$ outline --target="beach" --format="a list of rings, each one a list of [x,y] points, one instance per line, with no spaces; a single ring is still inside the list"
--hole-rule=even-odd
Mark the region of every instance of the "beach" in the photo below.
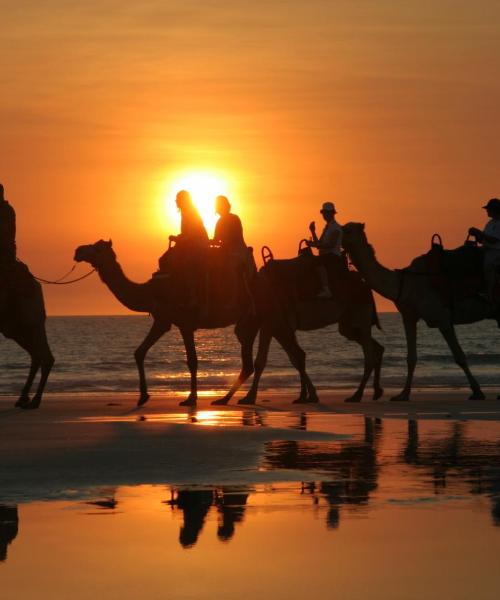
[[[182,394],[155,394],[146,406],[136,409],[136,393],[48,394],[39,410],[25,411],[14,408],[15,396],[0,397],[0,574],[3,598],[112,598],[251,598],[271,593],[274,598],[300,599],[307,591],[319,597],[413,600],[419,597],[494,600],[500,581],[496,564],[500,542],[500,400],[469,401],[465,390],[416,391],[411,402],[397,403],[386,400],[344,403],[345,392],[323,390],[319,404],[296,405],[291,392],[263,393],[256,406],[211,407],[212,395],[202,396],[196,408],[178,407]]]
[[[294,404],[291,393],[266,394],[256,406],[242,406],[234,403],[224,407],[211,407],[211,397],[201,398],[196,408],[187,409],[177,405],[181,397],[154,396],[144,407],[136,408],[136,394],[48,394],[37,411],[24,411],[13,407],[15,397],[1,397],[0,402],[0,478],[3,496],[17,500],[59,497],[66,490],[84,490],[89,487],[168,482],[172,484],[222,484],[257,483],[272,480],[277,476],[259,470],[259,463],[266,443],[279,440],[320,442],[338,439],[334,429],[330,432],[309,430],[298,427],[301,415],[329,417],[334,424],[336,415],[353,415],[376,419],[422,420],[500,420],[500,400],[469,401],[465,392],[439,391],[416,391],[411,402],[369,401],[353,404],[343,402],[345,394],[337,391],[323,393],[319,404]],[[305,474],[290,472],[279,474],[278,480],[301,480]],[[269,422],[268,426],[259,426],[259,420]]]

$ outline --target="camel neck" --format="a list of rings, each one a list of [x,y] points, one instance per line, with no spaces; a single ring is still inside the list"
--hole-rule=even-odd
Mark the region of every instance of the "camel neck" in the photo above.
[[[348,251],[354,265],[372,289],[384,297],[393,301],[397,299],[399,292],[399,279],[396,272],[381,265],[377,260],[373,249],[368,243],[354,247]]]
[[[118,262],[114,261],[102,266],[97,269],[100,277],[120,303],[135,312],[151,312],[152,308],[151,293],[147,284],[140,284],[132,281],[127,278]]]

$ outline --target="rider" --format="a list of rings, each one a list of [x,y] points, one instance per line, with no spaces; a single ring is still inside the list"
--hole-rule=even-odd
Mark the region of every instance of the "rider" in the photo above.
[[[177,247],[188,248],[207,248],[209,238],[201,217],[191,197],[190,193],[185,190],[180,190],[176,196],[176,204],[181,214],[181,233],[178,235],[170,235],[169,240],[176,242]]]
[[[227,301],[228,306],[232,306],[237,299],[238,287],[237,283],[243,278],[244,284],[249,294],[248,273],[250,266],[248,249],[244,239],[242,224],[240,218],[235,214],[231,213],[231,204],[226,196],[218,195],[215,201],[215,211],[220,216],[216,224],[214,234],[213,243],[221,247],[230,270],[232,285]]]
[[[482,231],[474,227],[469,228],[469,234],[476,237],[477,241],[482,244],[484,251],[484,272],[490,298],[493,299],[493,295],[494,287],[498,277],[498,273],[500,265],[500,199],[494,198],[489,200],[483,208],[486,210],[487,214],[490,219]]]
[[[189,193],[182,189],[176,196],[176,204],[181,214],[181,233],[177,235],[170,235],[168,240],[176,242],[175,251],[175,259],[177,263],[178,271],[185,279],[187,285],[188,305],[195,305],[197,301],[197,283],[202,277],[206,278],[205,261],[205,254],[209,244],[209,238],[201,217]],[[204,288],[206,292],[207,285],[205,283]]]
[[[0,262],[1,266],[12,265],[16,260],[16,215],[14,209],[5,198],[4,193],[4,188],[2,184],[0,184]]]
[[[332,202],[325,202],[320,211],[326,223],[321,235],[318,239],[316,232],[316,226],[314,220],[309,227],[313,240],[308,242],[308,246],[319,249],[319,264],[317,271],[321,282],[322,288],[317,297],[323,299],[329,299],[333,297],[329,286],[329,276],[334,279],[344,268],[343,262],[341,256],[342,228],[336,221],[335,216],[337,212],[335,206]]]
[[[241,221],[239,217],[231,212],[231,204],[226,196],[218,195],[215,201],[215,211],[220,217],[216,224],[213,242],[233,253],[246,253],[247,247],[243,235],[243,230]]]

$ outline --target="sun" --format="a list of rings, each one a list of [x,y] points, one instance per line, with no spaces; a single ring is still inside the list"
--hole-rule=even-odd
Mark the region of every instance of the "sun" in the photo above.
[[[231,188],[228,178],[214,172],[197,170],[195,171],[188,171],[172,177],[168,183],[165,196],[167,217],[170,226],[180,226],[180,220],[179,214],[175,204],[175,195],[181,190],[185,190],[189,192],[202,218],[209,235],[212,236],[216,221],[218,217],[215,212],[214,207],[214,203],[216,196],[220,195],[231,196]]]

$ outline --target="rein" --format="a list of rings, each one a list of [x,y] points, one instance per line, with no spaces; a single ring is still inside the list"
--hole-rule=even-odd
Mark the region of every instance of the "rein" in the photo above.
[[[71,280],[65,281],[66,278],[76,269],[77,263],[75,262],[72,268],[64,275],[60,278],[56,280],[49,280],[33,275],[34,279],[41,283],[52,285],[67,285],[75,283],[84,280],[95,272],[97,272],[95,268],[83,275],[77,278]]]

